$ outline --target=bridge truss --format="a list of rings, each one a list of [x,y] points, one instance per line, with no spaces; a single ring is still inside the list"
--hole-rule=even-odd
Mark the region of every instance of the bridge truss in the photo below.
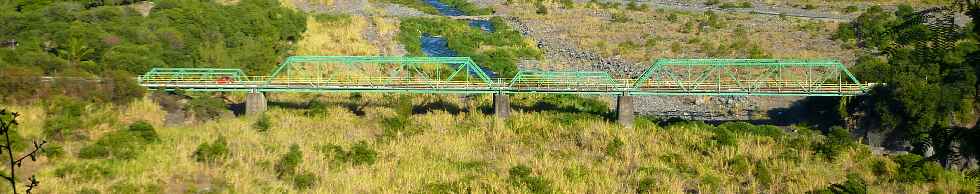
[[[139,77],[140,84],[151,89],[168,90],[207,91],[274,92],[376,92],[399,93],[548,93],[574,94],[627,95],[636,96],[657,95],[728,96],[852,96],[864,93],[869,85],[860,83],[840,62],[832,60],[725,59],[667,59],[655,60],[638,78],[615,78],[606,72],[588,71],[553,71],[521,70],[512,78],[492,78],[485,74],[475,62],[467,57],[392,57],[370,56],[295,56],[287,58],[270,76],[249,76],[239,69],[189,68],[155,68]]]

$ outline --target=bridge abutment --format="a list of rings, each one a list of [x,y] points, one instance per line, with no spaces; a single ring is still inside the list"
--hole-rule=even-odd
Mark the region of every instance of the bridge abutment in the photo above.
[[[633,102],[634,96],[627,96],[623,95],[617,97],[617,108],[618,123],[630,129],[633,125],[634,117],[634,109]]]
[[[245,104],[245,109],[246,115],[254,115],[264,113],[267,109],[267,100],[262,92],[249,92],[246,97]]]
[[[498,94],[493,94],[493,105],[495,116],[500,119],[506,119],[509,115],[511,110],[509,105],[510,105],[509,97],[507,94],[497,93]]]

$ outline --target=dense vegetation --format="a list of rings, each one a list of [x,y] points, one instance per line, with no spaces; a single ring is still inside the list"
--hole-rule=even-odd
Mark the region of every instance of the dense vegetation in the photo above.
[[[501,77],[511,77],[517,73],[517,60],[524,58],[538,58],[542,55],[534,46],[527,43],[520,33],[512,29],[499,18],[490,19],[496,31],[486,32],[469,25],[467,21],[442,18],[404,18],[401,24],[401,31],[398,37],[399,41],[404,44],[410,55],[423,56],[420,39],[424,35],[441,36],[447,40],[449,48],[453,50],[460,56],[471,57],[476,63],[489,68]]]
[[[952,6],[948,9],[918,12],[907,6],[901,6],[892,14],[878,7],[871,7],[852,23],[843,25],[835,37],[866,49],[853,71],[865,81],[882,84],[872,90],[870,96],[854,99],[847,103],[853,112],[865,112],[868,116],[863,122],[872,124],[865,127],[903,141],[887,142],[885,146],[898,147],[907,141],[913,147],[912,151],[940,162],[947,167],[951,167],[951,161],[961,160],[957,156],[972,158],[979,155],[980,135],[976,129],[968,129],[977,121],[976,104],[978,83],[977,79],[980,51],[974,19],[965,26],[960,26],[945,18],[962,10],[976,13],[978,5],[964,2],[958,6]],[[934,156],[926,153],[930,148],[935,150]],[[928,14],[940,19],[925,19]]]
[[[223,5],[210,1],[180,0],[160,0],[153,3],[137,1],[80,1],[5,1],[0,6],[0,36],[5,48],[0,50],[0,77],[8,78],[1,83],[4,96],[36,94],[47,87],[38,87],[35,79],[42,75],[83,78],[91,78],[95,75],[112,74],[128,77],[145,72],[152,67],[227,67],[242,68],[251,73],[264,73],[269,71],[286,55],[292,44],[305,29],[305,16],[295,11],[280,7],[277,0],[245,0],[233,5]],[[121,100],[114,97],[106,97],[106,101]],[[12,96],[22,100],[25,96]],[[119,70],[127,73],[113,72]]]

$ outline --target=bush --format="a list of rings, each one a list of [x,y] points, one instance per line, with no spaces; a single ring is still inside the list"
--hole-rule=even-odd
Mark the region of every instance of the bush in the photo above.
[[[621,151],[624,145],[624,143],[617,137],[616,137],[608,143],[606,147],[605,152],[606,156],[610,157],[614,157],[618,158],[621,157]]]
[[[272,126],[272,124],[271,120],[269,116],[265,114],[262,114],[258,119],[252,126],[260,132],[265,132],[269,130]]]
[[[212,120],[220,117],[224,113],[226,109],[224,101],[220,99],[204,96],[200,97],[194,98],[188,103],[188,108],[193,111],[194,115],[197,119],[202,121],[207,120]]]
[[[131,124],[128,129],[132,132],[137,134],[145,140],[148,141],[155,141],[159,140],[159,137],[154,128],[152,125],[145,121],[138,121]]]
[[[288,176],[296,174],[296,169],[301,163],[303,158],[302,153],[299,149],[299,146],[296,144],[292,144],[289,148],[288,152],[282,156],[275,166],[275,171],[278,178],[284,179]]]
[[[59,167],[54,170],[54,175],[60,178],[66,178],[70,176],[76,177],[82,180],[97,180],[103,178],[109,178],[113,177],[114,173],[110,167],[104,163],[100,162],[82,162],[78,163],[69,163]]]
[[[864,194],[868,193],[867,185],[863,179],[859,175],[851,173],[847,176],[847,180],[842,183],[836,183],[829,186],[825,189],[809,192],[807,193],[824,194]]]
[[[229,151],[225,137],[219,136],[214,142],[210,143],[205,142],[205,143],[200,144],[193,154],[192,156],[196,161],[206,163],[213,163],[225,159],[229,155]]]
[[[615,23],[623,23],[627,22],[631,20],[625,13],[619,12],[621,13],[613,13],[611,16],[611,21]]]
[[[111,159],[131,159],[136,157],[143,150],[144,146],[152,141],[144,138],[144,133],[126,130],[122,130],[109,133],[99,139],[94,143],[81,148],[78,155],[79,158],[88,159],[96,159],[100,158]]]
[[[536,10],[535,12],[540,15],[544,15],[548,14],[548,10],[547,8],[544,4],[539,1],[535,4]]]
[[[117,70],[107,71],[102,74],[102,78],[103,82],[101,82],[103,93],[102,97],[104,101],[112,102],[116,104],[126,104],[136,99],[144,97],[145,92],[145,88],[139,85],[134,78],[136,76],[126,71]]]
[[[293,176],[292,178],[292,182],[294,186],[298,189],[303,190],[311,188],[316,184],[318,178],[312,173],[306,172],[307,173],[303,173]]]
[[[374,164],[377,159],[378,152],[370,148],[368,144],[364,141],[359,141],[351,146],[350,150],[345,150],[341,147],[337,146],[327,146],[327,149],[332,150],[335,160],[341,162],[351,164],[356,166],[359,165],[369,165]]]
[[[723,128],[736,133],[750,134],[775,138],[781,137],[784,133],[782,129],[774,126],[766,125],[758,126],[745,122],[727,122],[718,126],[718,128]]]
[[[829,160],[834,160],[838,154],[849,148],[855,144],[850,137],[850,132],[846,129],[839,127],[833,127],[827,135],[825,140],[817,146],[815,151]]]
[[[715,135],[711,138],[717,145],[724,146],[734,146],[737,144],[737,140],[735,134],[727,129],[723,128],[718,128],[712,131]]]
[[[43,150],[42,151],[42,155],[49,158],[49,159],[58,158],[64,156],[65,151],[63,147],[61,145],[53,143],[47,143]]]
[[[551,186],[551,182],[548,180],[538,176],[532,176],[532,170],[530,167],[523,165],[518,165],[513,167],[509,171],[509,176],[508,180],[513,186],[527,189],[530,193],[553,193],[553,190]]]
[[[936,180],[943,172],[943,167],[934,161],[928,160],[918,155],[912,154],[904,154],[893,157],[892,160],[896,162],[899,166],[897,172],[893,178],[898,182],[912,183],[931,182]]]
[[[86,138],[85,134],[81,129],[83,126],[82,117],[82,113],[87,111],[85,109],[86,104],[83,102],[73,98],[59,96],[50,101],[47,106],[47,118],[44,122],[44,128],[43,133],[46,137],[57,141],[72,140],[80,140]]]

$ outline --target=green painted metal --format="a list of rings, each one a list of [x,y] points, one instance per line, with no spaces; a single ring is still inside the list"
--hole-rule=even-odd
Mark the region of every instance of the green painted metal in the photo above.
[[[268,76],[250,77],[239,69],[193,68],[155,68],[140,77],[140,83],[151,89],[171,90],[178,88],[188,91],[277,92],[317,92],[321,93],[342,92],[429,93],[441,94],[529,93],[659,96],[846,96],[860,95],[867,91],[867,85],[861,83],[837,60],[736,59],[663,59],[655,61],[636,79],[614,79],[608,72],[592,71],[555,71],[521,70],[511,79],[491,79],[469,57],[396,57],[374,56],[294,56],[288,58]]]
[[[835,60],[792,60],[770,59],[661,59],[654,62],[633,84],[631,93],[635,95],[667,95],[662,91],[677,91],[672,93],[677,93],[683,95],[733,95],[784,96],[819,96],[823,95],[838,96],[858,95],[867,91],[867,86],[859,82],[846,68],[843,64]]]

